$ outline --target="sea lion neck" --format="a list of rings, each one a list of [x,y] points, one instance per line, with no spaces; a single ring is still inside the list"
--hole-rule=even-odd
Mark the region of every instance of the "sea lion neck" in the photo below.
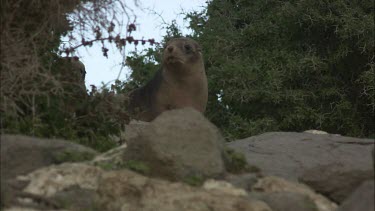
[[[190,78],[191,73],[180,73],[183,71],[179,71],[172,68],[169,69],[165,67],[164,66],[161,73],[163,77],[163,79],[166,83],[171,85],[174,84],[180,84],[180,85],[189,78]]]
[[[170,81],[177,81],[181,82],[186,81],[191,81],[191,79],[197,77],[201,77],[203,73],[204,74],[205,74],[204,65],[194,65],[181,64],[177,65],[172,65],[174,66],[168,65],[163,65],[162,70],[162,74],[165,80]]]

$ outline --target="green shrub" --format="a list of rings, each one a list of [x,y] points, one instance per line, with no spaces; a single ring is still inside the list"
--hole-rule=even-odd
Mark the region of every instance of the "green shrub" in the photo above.
[[[214,0],[208,2],[207,8],[200,12],[193,12],[186,15],[186,20],[190,21],[191,36],[199,42],[202,46],[208,80],[209,100],[205,115],[222,130],[227,138],[232,139],[242,138],[270,131],[302,131],[310,129],[317,129],[349,136],[366,137],[373,136],[375,127],[374,118],[375,107],[374,94],[374,5],[372,1],[322,0],[311,1],[307,0],[271,1],[255,0]],[[178,35],[178,27],[171,25],[172,30],[164,39]],[[141,56],[143,63],[135,65],[133,69],[151,64],[145,57]],[[140,80],[139,74],[136,78],[130,78],[133,84]]]

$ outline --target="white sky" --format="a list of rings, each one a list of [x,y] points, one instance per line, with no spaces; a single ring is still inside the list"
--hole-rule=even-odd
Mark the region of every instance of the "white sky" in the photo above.
[[[85,64],[87,74],[86,75],[86,86],[90,91],[90,85],[93,84],[99,88],[101,86],[101,82],[112,84],[119,74],[121,68],[120,64],[122,61],[121,55],[115,47],[110,47],[108,53],[109,57],[108,59],[103,56],[101,50],[101,46],[99,43],[93,45],[93,47],[85,49],[81,47],[78,51],[78,55],[82,58],[79,59]],[[183,9],[185,12],[194,10],[199,11],[206,5],[206,0],[139,0],[141,8],[149,8],[161,15],[166,23],[171,23],[172,20],[175,19],[185,35],[188,31],[186,27],[187,23],[183,23],[183,15],[179,15]],[[137,17],[137,31],[133,32],[132,36],[137,39],[143,38],[147,39],[154,38],[156,42],[161,41],[163,35],[165,35],[165,29],[162,29],[163,20],[157,15],[153,14],[148,10],[142,10],[137,8],[133,8]],[[119,79],[124,80],[128,71],[125,67]],[[132,51],[135,49],[134,45],[126,45],[126,51]],[[142,50],[142,45],[138,45],[137,49],[138,51]],[[147,43],[144,47],[150,47]]]

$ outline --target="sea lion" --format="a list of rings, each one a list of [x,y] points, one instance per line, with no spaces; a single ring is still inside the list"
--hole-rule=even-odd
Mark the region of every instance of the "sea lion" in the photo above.
[[[64,69],[66,72],[62,74],[65,80],[67,80],[71,82],[75,82],[80,83],[84,85],[86,73],[85,66],[79,59],[78,57],[63,57],[59,59],[64,67],[65,65],[65,69]]]
[[[68,95],[72,95],[78,98],[81,98],[87,95],[87,92],[85,82],[85,78],[86,74],[85,65],[80,61],[78,57],[62,57],[57,61],[59,65],[59,71],[57,77],[63,86],[64,91],[67,92]]]
[[[88,96],[85,84],[85,77],[86,73],[85,66],[79,59],[78,57],[62,57],[57,60],[59,67],[58,71],[57,78],[61,84],[64,91],[63,99],[64,103],[65,111],[74,115],[74,116],[78,116],[83,113],[83,108],[87,101]]]
[[[162,66],[148,83],[142,87],[136,89],[129,94],[129,109],[131,118],[144,121],[151,121],[164,111],[178,108],[191,107],[203,113],[205,112],[208,96],[207,78],[206,76],[201,48],[197,42],[188,38],[174,38],[167,42],[163,52],[162,62]]]

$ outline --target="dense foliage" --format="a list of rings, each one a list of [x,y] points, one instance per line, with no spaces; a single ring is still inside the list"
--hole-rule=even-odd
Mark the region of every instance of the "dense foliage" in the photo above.
[[[185,18],[190,21],[191,37],[202,45],[209,85],[209,104],[205,115],[222,130],[227,138],[241,138],[269,131],[301,131],[309,129],[317,129],[344,135],[364,137],[374,136],[375,86],[374,75],[374,3],[370,0],[315,0],[284,0],[211,0],[204,11],[188,13]],[[126,43],[145,42],[128,36],[124,40],[113,31],[120,28],[108,17],[118,13],[120,0],[61,1],[23,0],[17,1],[1,0],[1,85],[0,112],[1,133],[18,133],[43,137],[55,137],[74,140],[102,151],[114,146],[113,136],[120,136],[120,132],[128,119],[123,105],[124,101],[119,93],[125,93],[140,86],[150,79],[160,66],[162,46],[127,56],[126,63],[133,70],[128,81],[118,81],[110,88],[103,87],[99,92],[95,87],[84,97],[75,95],[70,83],[65,84],[59,75],[67,71],[67,65],[61,65],[61,35],[67,35],[77,46],[91,46],[92,39],[103,42],[103,55],[108,51],[104,44],[104,40],[114,43],[121,50]],[[173,22],[168,28],[164,41],[183,34]],[[83,34],[92,30],[90,36],[75,37],[71,34],[73,26],[78,26]],[[65,15],[73,11],[78,12],[71,20]],[[65,53],[72,53],[74,48],[68,45]],[[129,25],[128,32],[134,30],[135,25]]]
[[[374,3],[370,0],[361,1],[335,0],[290,0],[286,1],[274,0],[265,1],[261,0],[214,0],[208,2],[208,8],[202,12],[194,12],[187,15],[193,33],[190,35],[202,45],[204,54],[209,83],[209,103],[206,116],[222,129],[228,138],[241,138],[269,131],[301,131],[309,129],[318,129],[350,136],[368,137],[374,135],[374,112],[375,108],[374,95]],[[133,60],[141,59],[145,62],[133,66],[134,70],[150,65],[146,54],[133,58]],[[145,81],[138,76],[132,81]],[[170,33],[166,38],[174,34]]]
[[[76,141],[102,151],[113,147],[115,143],[110,135],[119,136],[121,130],[128,119],[125,113],[115,103],[114,90],[104,87],[99,93],[95,88],[88,94],[85,89],[80,91],[83,82],[75,81],[74,76],[76,71],[74,67],[62,59],[66,55],[70,56],[75,50],[74,44],[80,46],[90,46],[95,41],[101,41],[104,55],[106,51],[105,42],[111,40],[120,50],[125,44],[125,38],[121,38],[120,20],[119,15],[126,13],[123,0],[52,0],[48,1],[40,0],[1,0],[1,53],[0,64],[1,72],[0,83],[1,87],[0,108],[0,119],[1,133],[13,133],[30,135],[40,137],[55,137]],[[69,41],[62,47],[61,36],[66,36]],[[130,23],[127,35],[136,28]],[[78,29],[73,35],[72,28]]]

